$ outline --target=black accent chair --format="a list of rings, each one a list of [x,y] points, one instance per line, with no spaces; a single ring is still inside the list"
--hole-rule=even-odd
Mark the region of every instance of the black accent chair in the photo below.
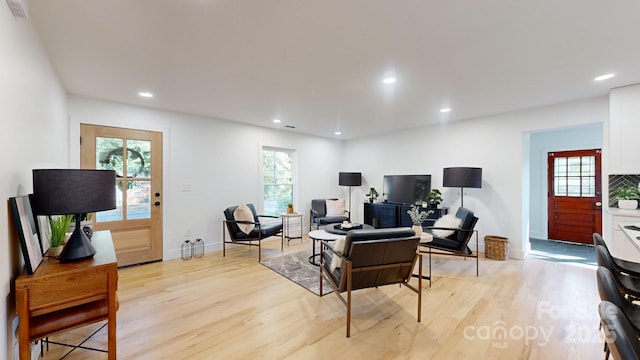
[[[640,264],[633,262],[613,257],[609,251],[606,243],[602,237],[599,233],[594,233],[592,235],[595,246],[600,245],[604,247],[609,256],[612,260],[617,272],[627,274],[631,276],[640,278]]]
[[[596,245],[596,257],[598,265],[609,270],[613,276],[617,287],[621,292],[634,299],[640,298],[640,279],[617,271],[612,258],[606,248],[602,245]]]
[[[474,229],[477,222],[478,218],[474,216],[474,212],[466,208],[461,207],[457,209],[455,216],[461,220],[459,228],[451,228],[430,226],[423,229],[433,235],[433,241],[420,243],[420,253],[429,253],[429,282],[431,287],[431,258],[432,254],[449,255],[468,257],[476,258],[476,276],[479,276],[478,241],[478,232]],[[446,237],[440,237],[432,232],[437,229],[442,230],[453,230],[454,233]],[[468,245],[470,240],[475,233],[476,244],[475,255]],[[427,247],[428,251],[423,250]]]
[[[311,201],[310,218],[310,229],[318,229],[322,226],[337,223],[341,223],[344,221],[350,221],[350,216],[349,212],[345,210],[346,216],[326,216],[327,212],[326,207],[326,200],[339,200],[337,199],[314,199]]]
[[[418,262],[419,275],[422,275],[422,256],[417,251],[420,239],[411,228],[388,228],[382,229],[351,230],[347,233],[342,252],[335,248],[335,242],[321,241],[320,287],[320,295],[323,293],[322,281],[324,277],[347,309],[346,328],[346,337],[350,337],[351,309],[352,305],[351,292],[355,290],[394,284],[403,285],[418,294],[417,322],[421,322],[422,277],[418,276],[418,287],[409,284],[415,264]],[[335,254],[342,262],[335,269],[331,265]],[[342,295],[346,291],[346,299]]]
[[[253,204],[246,204],[253,214],[254,221],[237,221],[234,217],[234,212],[238,206],[232,206],[225,209],[224,212],[225,219],[223,221],[223,257],[226,256],[225,244],[235,244],[253,246],[258,246],[259,261],[261,261],[261,241],[269,237],[279,235],[281,236],[281,252],[283,249],[284,239],[282,236],[282,231],[283,227],[282,222],[261,223],[259,218],[273,218],[278,219],[278,216],[263,215],[257,215],[255,208]],[[243,233],[238,226],[239,223],[250,224],[255,224],[253,230],[248,234]],[[230,240],[227,240],[226,233],[228,232]]]

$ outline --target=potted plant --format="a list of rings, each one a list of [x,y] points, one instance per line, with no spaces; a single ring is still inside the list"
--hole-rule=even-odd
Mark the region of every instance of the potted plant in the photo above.
[[[636,209],[638,206],[638,199],[640,199],[640,192],[637,186],[628,185],[626,186],[618,187],[611,192],[611,202],[617,202],[618,207],[621,209]]]
[[[287,206],[287,213],[289,214],[293,214],[294,210],[293,208],[293,204],[292,203],[288,203]]]
[[[406,210],[410,217],[413,225],[412,228],[416,233],[417,236],[420,236],[422,233],[422,224],[428,217],[428,216],[434,212],[433,210],[420,211],[418,206],[412,205],[411,209]]]
[[[376,200],[379,195],[375,187],[370,187],[369,193],[368,193],[365,195],[369,197],[369,202],[372,203]]]
[[[433,188],[427,196],[427,201],[430,207],[437,208],[438,205],[443,201],[442,194],[440,190],[436,188]]]
[[[51,229],[51,235],[49,241],[50,246],[49,255],[55,257],[59,255],[61,251],[64,240],[69,227],[74,217],[73,215],[61,215],[57,216],[49,216],[49,222]]]

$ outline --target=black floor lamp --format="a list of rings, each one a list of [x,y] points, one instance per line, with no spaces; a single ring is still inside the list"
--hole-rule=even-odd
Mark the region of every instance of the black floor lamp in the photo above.
[[[351,217],[351,186],[361,186],[361,172],[339,172],[339,186],[349,186],[349,220]]]
[[[482,182],[482,168],[466,167],[451,167],[443,169],[443,187],[459,187],[461,190],[461,207],[464,207],[463,197],[464,199],[464,188],[481,188]]]

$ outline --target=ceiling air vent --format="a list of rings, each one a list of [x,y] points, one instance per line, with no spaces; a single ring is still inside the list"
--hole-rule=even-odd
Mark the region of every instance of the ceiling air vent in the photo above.
[[[15,18],[24,18],[24,19],[28,18],[28,6],[27,1],[29,0],[6,0],[7,3],[12,13]]]

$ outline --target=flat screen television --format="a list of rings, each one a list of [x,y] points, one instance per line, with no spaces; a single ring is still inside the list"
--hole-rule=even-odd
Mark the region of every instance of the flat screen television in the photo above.
[[[386,202],[402,204],[414,204],[419,205],[428,198],[427,196],[431,190],[431,175],[385,175],[383,181],[383,197]]]

